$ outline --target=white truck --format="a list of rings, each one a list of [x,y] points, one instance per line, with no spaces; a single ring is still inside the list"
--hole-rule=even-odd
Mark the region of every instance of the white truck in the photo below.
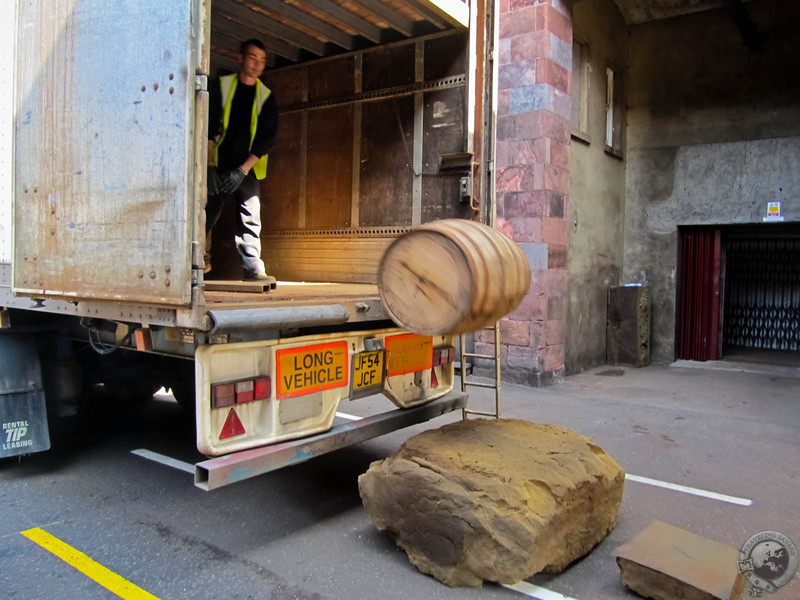
[[[0,147],[0,458],[48,449],[48,420],[73,413],[87,385],[103,383],[114,398],[151,395],[164,386],[196,416],[198,451],[213,458],[198,466],[197,485],[211,489],[463,407],[467,396],[454,390],[454,338],[446,335],[417,335],[400,329],[389,319],[375,284],[380,255],[394,238],[423,222],[444,218],[472,218],[480,209],[485,166],[482,162],[482,80],[488,71],[476,58],[484,54],[460,1],[362,2],[356,13],[335,2],[156,0],[68,0],[52,3],[21,0],[3,5],[1,18],[15,33],[3,37],[2,137]],[[224,280],[211,280],[203,273],[208,77],[233,66],[237,43],[250,37],[266,37],[271,63],[263,79],[275,92],[281,112],[280,131],[263,188],[264,259],[278,286],[239,282],[234,249],[215,230],[215,267]],[[334,420],[341,401],[375,393],[387,396],[398,408],[353,423]],[[341,35],[325,41],[313,27]]]

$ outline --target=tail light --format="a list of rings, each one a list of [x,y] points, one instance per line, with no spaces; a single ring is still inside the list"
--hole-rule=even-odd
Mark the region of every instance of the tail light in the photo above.
[[[271,381],[270,377],[258,377],[256,378],[222,383],[212,384],[212,404],[213,408],[220,408],[262,400],[269,399],[271,394]]]
[[[437,347],[433,349],[432,362],[432,366],[441,366],[455,361],[455,347],[451,346],[444,346],[442,347]]]
[[[455,347],[451,346],[433,347],[432,355],[431,378],[431,388],[434,389],[439,387],[439,380],[437,376],[435,367],[452,363],[455,359]]]

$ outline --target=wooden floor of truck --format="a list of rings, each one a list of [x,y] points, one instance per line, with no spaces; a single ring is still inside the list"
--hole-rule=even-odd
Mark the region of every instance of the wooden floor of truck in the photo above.
[[[242,305],[291,305],[339,303],[345,301],[373,300],[379,298],[378,286],[374,284],[297,282],[278,281],[275,288],[264,291],[264,284],[257,282],[230,281],[227,287],[224,280],[206,281],[205,301],[209,308],[220,309],[229,306],[242,307]]]

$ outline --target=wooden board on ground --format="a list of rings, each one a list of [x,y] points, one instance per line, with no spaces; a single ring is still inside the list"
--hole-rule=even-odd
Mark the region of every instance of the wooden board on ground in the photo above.
[[[277,283],[275,277],[270,277],[266,280],[260,281],[228,280],[215,280],[205,281],[205,290],[210,291],[245,292],[253,293],[266,292],[276,289]]]
[[[739,550],[659,521],[654,521],[629,542],[616,549],[615,554],[620,571],[622,583],[635,592],[646,598],[657,598],[661,600],[729,600],[738,575]]]

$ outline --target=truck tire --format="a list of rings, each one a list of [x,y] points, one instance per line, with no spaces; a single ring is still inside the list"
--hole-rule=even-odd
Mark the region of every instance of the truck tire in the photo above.
[[[171,391],[173,396],[182,409],[191,415],[195,415],[196,396],[194,365],[193,361],[177,359],[169,367],[170,376],[166,385]]]
[[[153,396],[163,385],[163,359],[159,356],[135,352],[127,350],[121,350],[108,354],[98,354],[92,353],[84,354],[83,369],[86,383],[91,384],[102,383],[109,395],[114,400],[122,402],[149,401]]]
[[[145,402],[151,400],[154,395],[162,386],[161,383],[145,380],[109,379],[102,383],[111,396],[120,401],[125,402]]]

